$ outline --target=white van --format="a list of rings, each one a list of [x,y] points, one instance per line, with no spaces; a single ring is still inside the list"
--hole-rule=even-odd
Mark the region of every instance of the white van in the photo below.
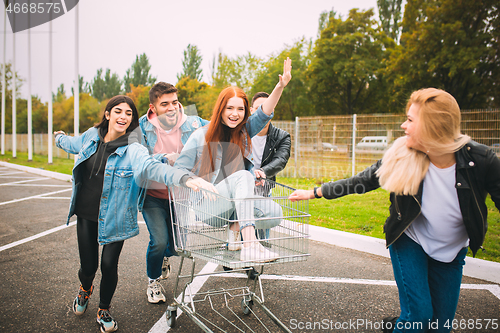
[[[387,136],[367,136],[362,138],[362,140],[355,146],[359,149],[383,149],[387,148],[388,143]]]

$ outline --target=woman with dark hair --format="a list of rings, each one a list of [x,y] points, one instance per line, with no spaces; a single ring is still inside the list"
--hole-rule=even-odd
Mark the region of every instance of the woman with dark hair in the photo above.
[[[269,229],[280,223],[282,214],[279,206],[270,200],[245,200],[254,196],[255,179],[253,173],[253,161],[251,145],[251,138],[261,131],[270,120],[284,88],[291,79],[291,61],[288,57],[284,62],[284,74],[279,76],[279,82],[269,97],[259,108],[255,113],[251,115],[247,95],[238,87],[226,87],[220,94],[215,105],[210,123],[194,132],[186,143],[174,166],[189,170],[210,183],[208,187],[211,191],[217,193],[226,198],[236,199],[233,208],[227,201],[214,203],[207,200],[201,203],[200,211],[204,211],[205,206],[217,215],[226,214],[228,217],[233,209],[236,213],[238,222],[231,223],[228,227],[228,250],[232,251],[241,250],[240,261],[259,262],[267,262],[277,259],[277,254],[263,247],[257,240],[255,234],[255,229]],[[219,224],[224,223],[224,219],[212,219],[204,222],[211,224]],[[270,219],[255,219],[255,217],[275,217]],[[240,232],[243,239],[240,243]],[[261,206],[266,203],[266,207]]]
[[[292,201],[320,198],[333,199],[353,193],[361,194],[381,187],[390,192],[390,214],[385,223],[384,230],[399,294],[401,312],[399,316],[383,318],[383,332],[450,332],[458,303],[465,256],[469,247],[474,256],[482,244],[487,230],[487,208],[485,202],[488,193],[498,209],[500,209],[500,161],[494,152],[486,146],[473,141],[470,137],[460,132],[461,115],[459,105],[451,94],[439,89],[428,88],[413,92],[407,104],[406,111],[407,119],[401,126],[405,133],[404,137],[398,138],[379,161],[354,177],[324,184],[311,190],[297,190],[288,198]]]
[[[146,148],[133,142],[132,131],[139,126],[137,109],[129,97],[120,95],[111,98],[107,104],[101,122],[77,137],[71,137],[60,131],[54,132],[56,145],[70,154],[79,154],[73,170],[73,189],[68,220],[75,214],[77,215],[77,235],[80,260],[80,268],[78,274],[81,284],[78,294],[73,303],[73,311],[78,315],[82,315],[88,307],[88,302],[93,290],[93,282],[98,266],[99,245],[103,245],[101,257],[101,267],[100,300],[97,319],[101,332],[112,332],[117,330],[117,324],[109,312],[110,304],[117,285],[118,278],[117,271],[119,257],[125,240],[138,234],[137,215],[139,193],[144,190],[139,186],[146,178],[169,185],[174,184],[187,186],[197,190],[199,182],[187,172],[179,170],[155,160],[150,157]]]

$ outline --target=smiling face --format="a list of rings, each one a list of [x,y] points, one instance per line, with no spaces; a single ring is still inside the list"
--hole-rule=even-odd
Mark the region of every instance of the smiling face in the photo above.
[[[419,114],[420,106],[417,104],[412,104],[408,110],[407,115],[407,120],[400,127],[405,131],[406,137],[406,147],[411,148],[421,151],[425,152],[426,150],[420,143],[418,134],[419,118]]]
[[[111,138],[116,138],[121,136],[125,134],[132,121],[133,116],[133,112],[131,108],[128,104],[124,102],[113,107],[110,111],[106,111],[105,115],[107,120],[109,121],[108,126],[108,132]]]
[[[150,104],[150,108],[157,114],[160,125],[163,129],[168,130],[172,129],[177,123],[179,118],[180,108],[177,96],[177,93],[172,93],[168,94],[165,94],[158,98],[154,104]]]
[[[222,112],[222,123],[231,128],[235,128],[244,120],[245,114],[245,105],[243,99],[235,96],[229,99],[227,104],[225,108]]]

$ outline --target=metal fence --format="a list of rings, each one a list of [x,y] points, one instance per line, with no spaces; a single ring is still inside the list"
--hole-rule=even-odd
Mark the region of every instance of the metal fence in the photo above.
[[[352,176],[375,162],[383,156],[384,146],[375,142],[363,144],[367,141],[376,139],[367,137],[385,138],[389,145],[397,138],[404,135],[404,131],[400,127],[407,117],[403,114],[382,114],[374,115],[331,116],[311,117],[297,117],[295,121],[273,121],[273,125],[287,131],[292,136],[292,150],[291,157],[285,169],[278,175],[285,177],[308,178],[318,178],[335,180]],[[491,147],[499,154],[500,150],[500,110],[462,110],[462,133],[469,135],[473,140]]]

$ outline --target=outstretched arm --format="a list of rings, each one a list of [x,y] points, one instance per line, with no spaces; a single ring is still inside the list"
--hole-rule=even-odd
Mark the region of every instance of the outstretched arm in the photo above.
[[[262,110],[268,115],[272,114],[280,98],[284,88],[285,88],[291,79],[291,71],[292,67],[291,63],[292,63],[291,59],[287,57],[288,58],[284,61],[283,70],[283,74],[279,76],[279,81],[273,91],[262,105]]]

